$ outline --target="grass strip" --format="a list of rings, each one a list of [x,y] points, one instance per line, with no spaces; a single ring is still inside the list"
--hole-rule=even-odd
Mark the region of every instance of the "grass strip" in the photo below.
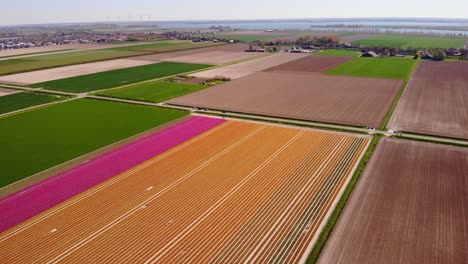
[[[317,263],[321,252],[323,249],[341,214],[346,204],[349,199],[351,194],[364,170],[372,155],[382,135],[374,135],[372,140],[369,146],[352,177],[343,194],[339,200],[328,221],[324,228],[320,234],[318,239],[315,245],[306,262],[307,264]]]

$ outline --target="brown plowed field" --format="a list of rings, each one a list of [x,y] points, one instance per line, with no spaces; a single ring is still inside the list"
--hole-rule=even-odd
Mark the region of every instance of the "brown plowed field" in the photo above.
[[[327,71],[344,63],[354,58],[353,57],[325,56],[308,56],[303,58],[279,65],[279,66],[273,67],[264,71],[289,71],[310,72],[323,72]]]
[[[331,76],[319,74],[292,72],[260,72],[249,76],[191,94],[167,101],[172,104],[193,106],[214,109],[271,116],[275,116],[314,121],[334,123],[341,123],[360,126],[371,126],[378,127],[382,122],[403,82],[399,80],[353,77]]]
[[[374,263],[442,263],[447,264],[466,263],[468,256],[468,149],[385,138],[379,144],[370,162],[352,195],[320,257],[319,263],[345,263],[349,264]]]
[[[468,139],[468,63],[462,62],[440,62],[422,61],[418,66],[409,83],[388,126],[389,128],[412,132],[435,135]]]
[[[251,260],[266,262],[298,262],[306,257],[317,234],[351,175],[356,165],[369,143],[369,138],[334,133],[269,126],[255,123],[229,121],[177,147],[107,181],[5,232],[0,235],[0,258],[3,263],[55,262],[76,263],[134,263],[138,262],[157,263],[221,263]]]
[[[281,53],[270,55],[264,53],[265,57],[263,57],[243,62],[213,69],[199,72],[192,74],[194,76],[202,78],[212,78],[216,76],[222,76],[229,77],[232,79],[236,79],[279,65],[302,58],[309,55],[303,54]]]

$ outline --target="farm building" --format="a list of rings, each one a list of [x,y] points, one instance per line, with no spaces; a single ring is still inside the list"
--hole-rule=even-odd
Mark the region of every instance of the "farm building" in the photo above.
[[[372,51],[369,51],[364,53],[360,56],[363,57],[379,57],[379,56],[376,52]]]

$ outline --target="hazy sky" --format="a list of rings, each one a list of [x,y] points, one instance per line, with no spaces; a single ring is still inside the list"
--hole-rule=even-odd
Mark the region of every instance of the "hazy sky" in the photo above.
[[[296,18],[377,17],[425,17],[448,18],[468,18],[468,0],[395,0],[391,1],[359,0],[273,0],[266,1],[262,0],[164,0],[72,0],[23,0],[19,1],[2,1],[0,8],[0,25],[44,23],[81,22],[106,21],[108,20],[117,21],[119,15],[122,21],[128,21],[131,17],[134,21],[142,15],[146,17],[151,14],[151,20],[202,20],[235,19]]]

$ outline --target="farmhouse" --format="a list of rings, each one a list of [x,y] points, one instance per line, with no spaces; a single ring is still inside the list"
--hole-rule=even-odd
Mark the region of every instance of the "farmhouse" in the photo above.
[[[379,57],[379,56],[376,52],[372,51],[369,51],[364,53],[360,56],[363,57]]]
[[[427,52],[423,52],[421,55],[421,59],[427,60],[431,60],[435,58],[431,55],[431,54]]]

